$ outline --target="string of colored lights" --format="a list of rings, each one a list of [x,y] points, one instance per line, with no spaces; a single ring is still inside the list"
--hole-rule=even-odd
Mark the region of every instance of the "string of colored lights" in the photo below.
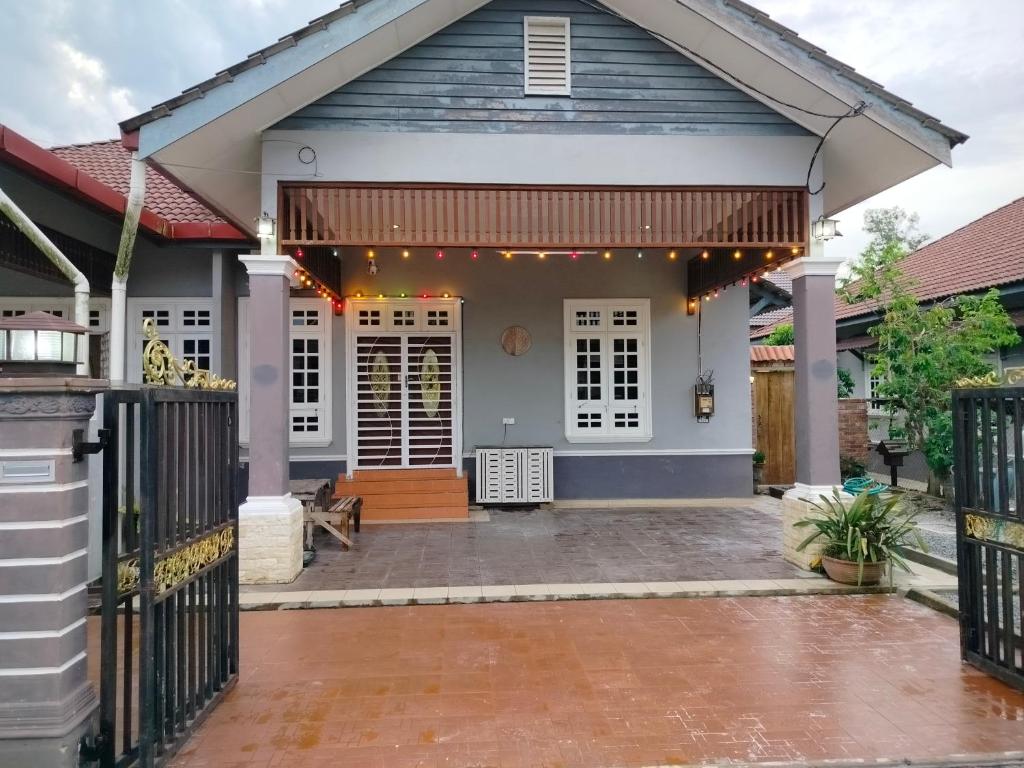
[[[763,255],[765,261],[772,263],[753,268],[726,285],[705,292],[699,297],[690,297],[687,302],[687,314],[695,314],[701,298],[706,302],[716,298],[730,286],[738,285],[745,288],[749,282],[758,283],[762,276],[773,270],[781,269],[781,264],[799,256],[801,249],[793,246],[786,257],[777,260],[773,249],[766,250]],[[334,313],[342,313],[344,306],[344,297],[324,283],[300,265],[293,274],[301,289],[315,291],[319,297],[331,302]],[[598,251],[564,250],[505,250],[495,250],[508,261],[518,255],[536,255],[540,261],[550,256],[568,255],[571,261],[578,261],[583,255],[596,255]],[[353,298],[391,298],[404,299],[413,298],[428,299],[435,298],[449,299],[453,296],[448,292],[436,295],[425,293],[413,295],[403,292],[398,294],[368,293],[357,291]],[[731,257],[738,262],[752,249],[735,249]],[[370,248],[367,252],[367,261],[373,265],[378,257],[376,250]],[[679,254],[676,249],[666,250],[666,258],[671,261],[677,261]],[[705,261],[712,259],[712,252],[704,248],[698,256]],[[434,255],[437,260],[444,260],[447,254],[443,248],[438,248]],[[470,253],[470,260],[477,261],[480,257],[480,250],[474,248]],[[406,248],[401,250],[401,257],[406,260],[412,257],[411,251]],[[601,256],[607,261],[613,258],[612,250],[604,250]],[[304,254],[300,246],[294,253],[297,260],[301,260]],[[643,249],[636,249],[636,259],[644,259]]]

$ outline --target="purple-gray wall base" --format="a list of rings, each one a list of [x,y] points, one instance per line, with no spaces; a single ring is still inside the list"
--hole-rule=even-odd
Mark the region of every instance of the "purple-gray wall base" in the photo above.
[[[606,456],[554,456],[554,490],[556,500],[603,499],[646,499],[745,497],[752,493],[752,464],[750,454],[682,455],[640,455]],[[291,461],[289,474],[292,479],[336,478],[347,470],[345,461]],[[470,502],[475,501],[475,459],[464,458],[464,473],[469,477]],[[240,486],[244,497],[247,485],[248,465],[243,465]]]

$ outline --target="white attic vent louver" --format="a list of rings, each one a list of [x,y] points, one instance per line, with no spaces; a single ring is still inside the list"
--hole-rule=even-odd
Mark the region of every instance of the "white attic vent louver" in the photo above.
[[[524,20],[525,60],[525,94],[548,94],[569,95],[571,86],[570,55],[570,19],[566,17],[547,17],[525,16]]]

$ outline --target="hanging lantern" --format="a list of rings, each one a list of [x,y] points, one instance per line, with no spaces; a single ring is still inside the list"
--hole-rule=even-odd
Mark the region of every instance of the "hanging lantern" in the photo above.
[[[815,239],[827,241],[841,235],[837,228],[838,221],[834,219],[826,218],[822,214],[819,218],[812,222],[811,234]]]

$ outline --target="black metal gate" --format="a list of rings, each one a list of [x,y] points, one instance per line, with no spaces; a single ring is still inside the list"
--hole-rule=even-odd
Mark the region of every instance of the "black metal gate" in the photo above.
[[[1024,387],[982,387],[956,390],[953,395],[954,465],[957,518],[959,601],[962,658],[1012,686],[1024,688],[1024,645],[1021,622],[1024,609],[1024,444]]]
[[[104,451],[100,719],[99,753],[101,766],[157,766],[169,759],[236,680],[238,667],[238,586],[236,472],[238,462],[237,396],[234,392],[147,386],[109,391],[104,397],[103,418],[108,440]]]

